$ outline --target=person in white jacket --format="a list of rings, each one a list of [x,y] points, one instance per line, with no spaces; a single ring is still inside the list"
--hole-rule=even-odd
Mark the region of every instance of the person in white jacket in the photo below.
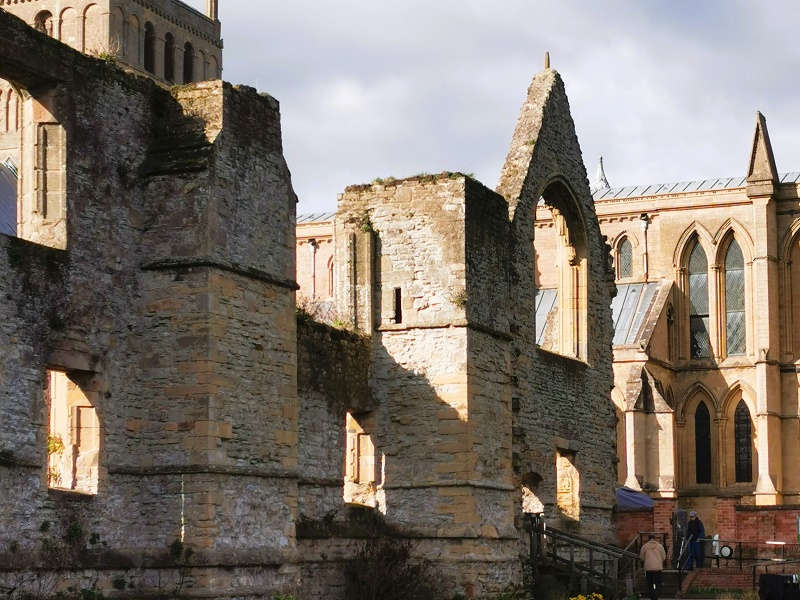
[[[650,600],[658,600],[662,582],[662,572],[666,556],[666,552],[662,544],[657,541],[655,535],[649,534],[649,541],[642,546],[640,553],[640,558],[644,565],[649,595]]]

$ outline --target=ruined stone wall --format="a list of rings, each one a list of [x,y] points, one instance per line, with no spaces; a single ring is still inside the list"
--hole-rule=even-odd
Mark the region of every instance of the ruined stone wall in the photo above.
[[[377,185],[351,187],[341,196],[336,221],[336,268],[342,284],[339,294],[340,307],[358,323],[374,323],[372,389],[379,409],[377,442],[384,459],[382,488],[387,522],[424,539],[421,549],[436,558],[438,570],[453,589],[491,591],[519,580],[513,513],[510,446],[510,409],[507,319],[503,311],[507,268],[505,201],[479,184],[455,173]]]
[[[345,420],[347,411],[363,412],[376,409],[369,384],[371,341],[366,337],[313,322],[306,318],[298,322],[299,451],[300,496],[298,510],[300,520],[315,520],[341,518],[345,457]]]
[[[123,576],[144,593],[176,586],[176,561],[192,565],[192,582],[210,595],[268,593],[294,584],[295,573],[278,571],[293,547],[297,504],[298,428],[294,294],[294,196],[282,154],[278,105],[274,99],[218,82],[167,92],[148,80],[133,78],[103,62],[85,58],[0,11],[0,40],[14,51],[0,59],[0,75],[31,91],[27,103],[56,90],[57,119],[66,132],[65,245],[59,250],[5,237],[0,257],[4,350],[0,362],[0,408],[3,426],[2,479],[14,482],[15,492],[0,501],[0,578],[8,582],[38,563],[70,570],[55,573],[55,580],[76,583],[84,576],[75,565],[95,569],[99,589],[110,589],[113,577]],[[101,426],[97,495],[48,488],[48,408],[45,387],[47,368],[66,372],[94,402]],[[190,563],[185,553],[169,551],[176,539],[196,552]],[[41,549],[56,549],[60,563]]]
[[[546,69],[534,79],[522,108],[507,160],[497,189],[509,202],[512,221],[511,296],[514,300],[511,327],[515,337],[513,348],[515,473],[519,476],[534,472],[542,480],[535,493],[545,505],[547,517],[578,528],[581,533],[608,536],[615,481],[615,417],[609,395],[613,385],[611,363],[611,294],[606,273],[607,249],[601,236],[563,84],[557,73]],[[549,185],[557,182],[566,191],[573,216],[572,227],[585,232],[587,261],[586,268],[586,356],[581,360],[542,351],[535,345],[535,271],[551,268],[550,262],[537,263],[532,243],[537,204]],[[561,450],[571,455],[580,477],[580,495],[578,513],[566,518],[555,505],[558,486],[557,457]]]

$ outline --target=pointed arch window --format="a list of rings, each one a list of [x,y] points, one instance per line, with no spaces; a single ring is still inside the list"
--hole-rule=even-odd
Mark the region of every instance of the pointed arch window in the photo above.
[[[725,263],[725,299],[726,321],[726,345],[727,355],[744,355],[746,346],[745,297],[744,261],[741,249],[736,241],[732,240],[726,254]]]
[[[701,400],[695,412],[695,450],[696,472],[696,483],[700,484],[712,482],[711,475],[711,423],[709,410],[705,402]]]
[[[691,358],[701,358],[710,357],[709,318],[708,261],[700,243],[696,243],[689,257],[689,293],[690,315],[690,333],[691,339],[690,354]]]
[[[752,482],[752,425],[750,412],[744,400],[740,400],[737,406],[734,416],[735,462],[735,482]]]
[[[619,245],[618,252],[618,278],[630,278],[633,274],[633,248],[629,238],[624,238]]]

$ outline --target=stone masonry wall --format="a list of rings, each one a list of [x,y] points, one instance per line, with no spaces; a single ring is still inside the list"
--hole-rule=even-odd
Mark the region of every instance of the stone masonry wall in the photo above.
[[[189,559],[169,551],[176,539],[195,552],[188,564],[196,592],[216,596],[262,595],[294,587],[297,573],[284,565],[293,551],[297,505],[298,430],[293,222],[296,201],[282,154],[278,104],[272,98],[217,82],[176,89],[172,95],[149,80],[132,77],[104,62],[84,57],[0,11],[0,41],[11,50],[0,59],[0,75],[38,96],[58,91],[56,118],[66,132],[66,242],[60,251],[9,238],[0,239],[0,309],[4,350],[0,360],[0,422],[3,428],[0,474],[15,490],[0,501],[0,581],[15,581],[27,569],[47,563],[61,584],[85,582],[77,564],[93,569],[99,590],[110,590],[113,578],[123,576],[142,593],[165,591],[158,584],[175,586],[175,564]],[[98,493],[90,495],[47,488],[48,409],[45,392],[46,369],[65,371],[94,402],[101,426]],[[57,548],[59,562],[41,549]]]
[[[339,305],[359,323],[374,323],[372,388],[378,408],[377,442],[383,461],[386,519],[392,524],[427,541],[420,546],[435,558],[438,571],[455,590],[496,591],[520,578],[512,511],[515,490],[511,480],[508,338],[502,306],[505,280],[507,216],[502,198],[462,175],[446,173],[384,184],[350,187],[340,198],[336,222],[336,267],[340,282]],[[372,248],[372,259],[363,253]]]
[[[545,504],[547,518],[560,518],[555,506],[556,483],[556,454],[559,449],[573,453],[580,476],[580,518],[563,520],[561,525],[577,526],[582,533],[607,537],[611,536],[610,519],[615,481],[615,420],[609,395],[613,385],[611,343],[611,294],[606,269],[608,251],[601,236],[563,83],[556,72],[548,69],[534,77],[522,110],[497,190],[509,201],[512,222],[511,295],[514,299],[512,310],[514,399],[515,469],[517,475],[533,472],[543,479],[536,493]],[[587,345],[585,360],[579,360],[542,351],[535,345],[535,270],[551,268],[549,263],[536,264],[532,243],[536,206],[547,186],[555,182],[566,188],[573,204],[570,209],[576,216],[572,226],[585,231],[587,247],[587,303],[586,314]]]

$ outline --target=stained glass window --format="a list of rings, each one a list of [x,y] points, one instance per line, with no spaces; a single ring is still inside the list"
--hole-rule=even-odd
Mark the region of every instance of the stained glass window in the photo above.
[[[628,278],[633,276],[633,251],[631,242],[626,238],[620,243],[618,252],[619,270],[619,278]]]
[[[696,243],[691,253],[689,261],[689,288],[690,318],[691,358],[710,357],[710,343],[708,330],[709,324],[708,264],[705,253],[699,243]]]
[[[725,292],[727,355],[744,355],[746,342],[744,260],[740,247],[734,239],[730,245],[726,254],[725,265]]]
[[[752,482],[752,427],[749,409],[744,401],[740,400],[735,412],[734,421],[735,449],[735,472],[736,482]]]
[[[701,401],[696,410],[695,415],[695,448],[696,470],[696,483],[711,483],[711,423],[709,411],[705,402]]]

